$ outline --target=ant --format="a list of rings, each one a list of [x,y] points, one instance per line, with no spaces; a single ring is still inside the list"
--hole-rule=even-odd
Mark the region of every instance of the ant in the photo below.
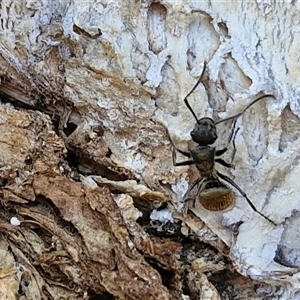
[[[222,211],[235,204],[235,194],[222,180],[228,183],[236,189],[246,200],[253,210],[274,225],[277,225],[267,217],[257,210],[244,191],[231,179],[227,176],[221,173],[215,169],[215,162],[229,168],[233,167],[232,163],[236,152],[235,138],[239,128],[235,131],[235,126],[238,118],[251,106],[262,99],[269,97],[276,98],[272,95],[267,94],[256,99],[249,104],[242,112],[216,122],[209,117],[205,117],[198,119],[195,113],[189,104],[187,99],[197,87],[201,81],[206,68],[206,62],[204,62],[203,70],[199,79],[193,88],[184,99],[186,105],[193,115],[197,122],[190,134],[192,139],[198,146],[189,149],[189,153],[181,150],[174,144],[168,132],[169,139],[173,147],[172,157],[174,166],[183,166],[195,164],[199,172],[200,177],[192,183],[184,196],[184,201],[197,184],[198,186],[197,197],[201,205],[206,209],[210,211]],[[216,150],[212,145],[217,139],[216,125],[219,123],[233,119],[232,131],[229,137],[228,142],[226,147],[220,150]],[[226,152],[231,141],[233,142],[233,151],[230,164],[219,158],[215,158],[222,155]],[[176,151],[189,158],[189,160],[181,162],[176,162]]]

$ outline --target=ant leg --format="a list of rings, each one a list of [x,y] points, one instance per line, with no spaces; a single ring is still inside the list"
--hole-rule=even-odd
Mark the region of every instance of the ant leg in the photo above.
[[[236,152],[235,138],[237,133],[239,129],[239,127],[235,132],[234,136],[232,133],[229,142],[232,138],[233,145],[233,151],[231,159],[231,163],[230,164],[226,162],[222,159],[218,158],[219,159],[215,159],[215,163],[216,162],[228,168],[233,168],[233,162]],[[227,151],[227,147],[221,150],[216,151],[216,156],[218,152],[222,152],[222,153],[218,155],[220,155]],[[232,135],[233,136],[233,140],[232,137]],[[233,131],[231,132],[233,133]],[[235,127],[235,124],[234,125]]]
[[[191,184],[183,197],[183,200],[187,199],[188,194],[192,191],[197,184],[202,180],[203,182],[203,179],[201,178],[196,179],[192,184]]]
[[[176,148],[177,147],[174,147],[172,153],[172,157],[173,165],[176,166],[183,166],[190,165],[194,164],[194,160],[189,160],[181,162],[176,163],[176,150],[182,154],[185,155],[186,153],[189,157],[191,156],[190,153],[182,151],[181,150]]]
[[[192,155],[188,152],[183,151],[176,147],[172,144],[173,148],[173,150],[175,150],[182,154],[183,155],[190,158],[191,156]]]
[[[185,204],[183,208],[182,212],[184,216],[187,216],[187,214],[189,207],[194,206],[194,203],[198,195],[198,191],[196,198],[191,201],[186,201],[188,198],[189,193],[193,190],[196,185],[200,183],[200,187],[204,179],[202,178],[198,178],[191,184],[183,197],[183,202],[184,200]],[[191,203],[192,202],[192,205]]]
[[[192,160],[181,162],[178,163],[174,162],[174,159],[173,161],[173,165],[176,166],[182,166],[193,165],[195,162]]]
[[[240,128],[236,128],[238,129],[236,130],[232,140],[233,146],[233,151],[232,153],[230,165],[233,165],[233,163],[236,153],[236,149],[235,140],[237,133],[238,132]]]
[[[185,156],[190,158],[191,156],[191,154],[189,152],[183,151],[176,146],[171,138],[169,133],[167,129],[167,134],[170,142],[174,149],[175,149],[180,153]]]
[[[234,144],[234,142],[236,137],[236,135],[239,130],[239,129],[238,127],[236,131],[235,132],[235,128],[237,121],[237,119],[235,119],[233,123],[231,133],[228,139],[227,146],[229,145],[232,140]],[[235,148],[235,143],[234,146]]]
[[[182,154],[186,156],[191,157],[190,153],[182,151],[179,149],[175,147],[174,146],[172,153],[172,157],[173,165],[176,166],[182,166],[191,165],[195,163],[194,160],[189,160],[181,162],[176,163],[176,152],[175,152],[176,150]]]
[[[219,159],[215,159],[215,163],[216,162],[228,168],[232,168],[233,166],[233,165],[226,162],[222,159],[218,158]]]
[[[253,210],[260,215],[265,219],[267,220],[275,226],[277,225],[271,220],[260,212],[259,212],[251,201],[247,196],[245,192],[231,179],[225,175],[221,173],[217,172],[217,175],[222,179],[230,184],[239,191],[241,195],[245,198],[248,203]]]
[[[239,127],[235,132],[235,128],[237,120],[238,119],[235,119],[232,127],[233,127],[230,135],[228,139],[228,141],[226,147],[220,150],[217,150],[216,152],[216,156],[220,156],[225,153],[228,149],[228,147],[231,141],[233,140],[234,150],[234,156],[236,151],[236,150],[234,141],[237,133],[239,129]],[[233,159],[232,160],[233,162]]]
[[[216,150],[215,156],[220,156],[224,154],[228,149],[227,146],[226,147],[220,150]]]
[[[183,155],[189,158],[191,158],[191,154],[189,152],[183,151],[176,146],[172,140],[168,131],[167,130],[167,134],[171,144],[173,146],[172,157],[173,165],[176,166],[182,166],[195,164],[194,163],[193,159],[192,161],[191,159],[186,161],[177,163],[176,160],[176,154],[175,150],[177,151]]]

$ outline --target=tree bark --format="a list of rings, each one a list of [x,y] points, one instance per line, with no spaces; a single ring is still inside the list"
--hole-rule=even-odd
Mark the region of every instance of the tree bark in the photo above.
[[[2,262],[0,273],[0,299],[169,299],[300,299],[299,277],[300,229],[299,173],[300,121],[298,78],[298,26],[296,22],[300,17],[297,3],[258,1],[88,1],[8,1],[1,1],[0,83],[0,243]],[[257,102],[236,119],[234,169],[216,164],[216,169],[230,178],[246,193],[258,212],[254,211],[241,194],[227,182],[227,186],[234,192],[235,204],[224,211],[208,211],[200,204],[196,188],[189,196],[192,200],[188,209],[184,196],[190,184],[200,176],[195,166],[173,166],[171,139],[182,152],[193,148],[190,134],[196,122],[183,100],[196,84],[206,61],[207,67],[200,84],[187,100],[198,118],[208,117],[218,121],[242,112],[253,100],[264,95],[273,95]],[[214,146],[218,149],[227,146],[234,119],[217,125],[218,138]],[[234,149],[231,141],[223,159],[229,162]],[[185,161],[185,157],[178,154],[177,161]]]

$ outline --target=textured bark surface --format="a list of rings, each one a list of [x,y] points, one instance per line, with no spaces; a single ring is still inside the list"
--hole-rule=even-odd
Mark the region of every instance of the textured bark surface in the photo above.
[[[299,161],[300,99],[298,79],[299,67],[299,4],[294,2],[248,1],[40,1],[0,1],[0,98],[0,250],[2,261],[0,272],[0,299],[300,299],[300,241]],[[199,79],[205,60],[208,66],[202,82],[188,100],[199,118],[206,116],[219,120],[240,112],[254,99],[265,94],[273,94],[276,99],[269,97],[254,104],[237,122],[235,169],[215,166],[235,181],[246,193],[257,209],[273,221],[275,226],[255,212],[235,189],[236,203],[224,212],[209,212],[201,206],[195,194],[190,195],[196,199],[187,214],[183,213],[183,195],[199,174],[194,166],[173,167],[172,150],[167,131],[178,147],[186,151],[191,140],[190,133],[196,122],[182,100]],[[217,124],[218,138],[216,145],[218,149],[225,146],[230,134],[231,122]],[[231,144],[223,159],[229,162],[233,148]],[[186,159],[178,154],[178,161]]]

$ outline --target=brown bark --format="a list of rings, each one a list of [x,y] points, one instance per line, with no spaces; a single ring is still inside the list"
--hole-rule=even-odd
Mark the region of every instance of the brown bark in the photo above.
[[[296,299],[298,291],[299,242],[293,237],[299,233],[298,175],[299,127],[297,88],[297,71],[293,64],[297,59],[293,50],[292,20],[299,17],[292,3],[271,5],[247,1],[193,1],[189,5],[183,1],[70,1],[1,1],[0,44],[0,249],[2,264],[0,271],[0,299],[228,299]],[[186,215],[182,209],[182,197],[188,186],[199,174],[194,167],[173,167],[172,148],[167,133],[167,129],[179,148],[186,149],[195,120],[182,100],[194,85],[201,73],[204,61],[209,62],[204,78],[189,100],[197,116],[208,116],[219,120],[243,110],[251,99],[261,94],[274,94],[276,98],[257,103],[239,121],[240,130],[236,142],[235,169],[228,171],[228,176],[235,179],[255,202],[278,226],[273,226],[252,210],[242,196],[235,192],[235,205],[227,212],[208,212],[196,200]],[[218,126],[219,144],[227,143],[230,126]],[[284,55],[291,58],[283,68],[280,64]],[[288,15],[292,17],[278,18],[279,14]],[[291,75],[286,80],[284,73]]]

